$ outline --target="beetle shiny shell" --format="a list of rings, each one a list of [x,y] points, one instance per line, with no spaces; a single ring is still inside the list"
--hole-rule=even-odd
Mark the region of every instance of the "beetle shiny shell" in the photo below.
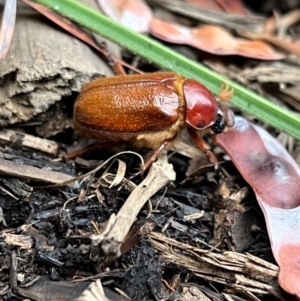
[[[74,111],[74,123],[77,134],[103,141],[122,141],[127,142],[136,147],[161,150],[172,142],[180,130],[187,125],[190,132],[198,132],[209,128],[211,133],[218,133],[223,131],[228,124],[227,111],[219,104],[214,96],[205,86],[193,79],[186,79],[180,75],[170,72],[154,73],[118,76],[94,80],[84,86],[75,104]],[[202,150],[204,145],[196,141]],[[158,156],[160,151],[157,151],[154,159]],[[191,135],[196,140],[195,135]]]

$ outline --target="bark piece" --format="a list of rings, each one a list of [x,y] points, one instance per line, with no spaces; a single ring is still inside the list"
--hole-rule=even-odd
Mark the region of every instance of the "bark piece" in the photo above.
[[[23,181],[19,179],[4,177],[0,177],[0,186],[1,184],[2,188],[7,189],[12,192],[14,196],[18,199],[20,199],[27,200],[30,196],[32,192],[33,188],[28,185]]]
[[[93,78],[112,73],[101,60],[87,45],[60,29],[51,22],[25,4],[19,2],[16,26],[12,43],[8,53],[5,59],[0,66],[0,104],[1,108],[0,117],[0,127],[29,120],[34,116],[45,111],[64,96],[71,95],[72,92],[78,92],[84,84]]]
[[[180,300],[185,301],[210,301],[213,299],[208,298],[202,291],[195,286],[191,286],[190,288],[184,290],[184,291],[181,295],[181,296]]]
[[[251,227],[254,223],[254,219],[252,211],[240,212],[235,211],[231,212],[227,211],[226,210],[225,215],[224,227],[225,227],[233,245],[234,250],[237,252],[245,252],[254,241],[253,235],[251,231]]]

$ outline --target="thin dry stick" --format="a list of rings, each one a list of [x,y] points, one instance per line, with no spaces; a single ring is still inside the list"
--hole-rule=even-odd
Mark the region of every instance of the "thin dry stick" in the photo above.
[[[172,165],[167,163],[167,159],[166,155],[163,155],[154,163],[152,165],[147,176],[141,184],[135,188],[122,207],[116,217],[114,217],[110,220],[114,222],[109,223],[109,229],[106,229],[105,234],[91,236],[92,245],[101,249],[106,256],[120,256],[121,254],[120,247],[124,240],[137,215],[148,199],[152,197],[156,192],[175,179],[175,173]]]

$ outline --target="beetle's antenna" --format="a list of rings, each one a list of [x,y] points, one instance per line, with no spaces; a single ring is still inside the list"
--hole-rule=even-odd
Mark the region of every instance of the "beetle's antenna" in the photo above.
[[[234,92],[234,88],[230,88],[230,87],[228,84],[224,83],[222,83],[218,97],[219,101],[219,106],[222,107],[223,111],[225,115],[225,122],[228,128],[229,127],[233,127],[234,125],[234,116],[233,112],[229,109],[228,108],[226,104],[232,97]]]
[[[220,101],[224,103],[224,102],[228,102],[232,97],[234,92],[234,88],[232,88],[227,84],[222,82],[220,90],[218,97]]]

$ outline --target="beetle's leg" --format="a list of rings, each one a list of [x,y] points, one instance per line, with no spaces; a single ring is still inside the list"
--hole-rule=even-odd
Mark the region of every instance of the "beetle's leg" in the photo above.
[[[193,139],[197,145],[208,157],[213,165],[214,165],[215,169],[218,169],[218,161],[217,159],[212,152],[209,145],[201,138],[198,136],[196,131],[189,127],[188,126],[188,131]]]
[[[156,160],[164,149],[174,140],[172,139],[173,140],[168,140],[164,141],[161,145],[152,155],[146,162],[142,167],[141,171],[138,172],[131,176],[130,179],[132,179],[139,175],[143,174],[147,169],[149,169],[153,162],[156,161]]]
[[[159,156],[164,149],[170,144],[172,140],[165,140],[161,145],[152,155],[146,162],[142,168],[142,172],[145,172]]]
[[[73,159],[89,152],[97,150],[108,149],[115,147],[120,146],[124,144],[125,143],[120,141],[116,142],[109,141],[105,142],[98,142],[100,141],[88,143],[88,141],[84,141],[87,143],[85,143],[81,146],[80,144],[77,146],[67,149],[67,153],[68,159]]]
[[[76,147],[71,149],[67,149],[68,157],[68,159],[73,159],[82,155],[86,153],[94,150],[98,148],[100,143],[94,142],[93,143],[87,144],[82,147],[81,146],[81,145],[76,146]]]

